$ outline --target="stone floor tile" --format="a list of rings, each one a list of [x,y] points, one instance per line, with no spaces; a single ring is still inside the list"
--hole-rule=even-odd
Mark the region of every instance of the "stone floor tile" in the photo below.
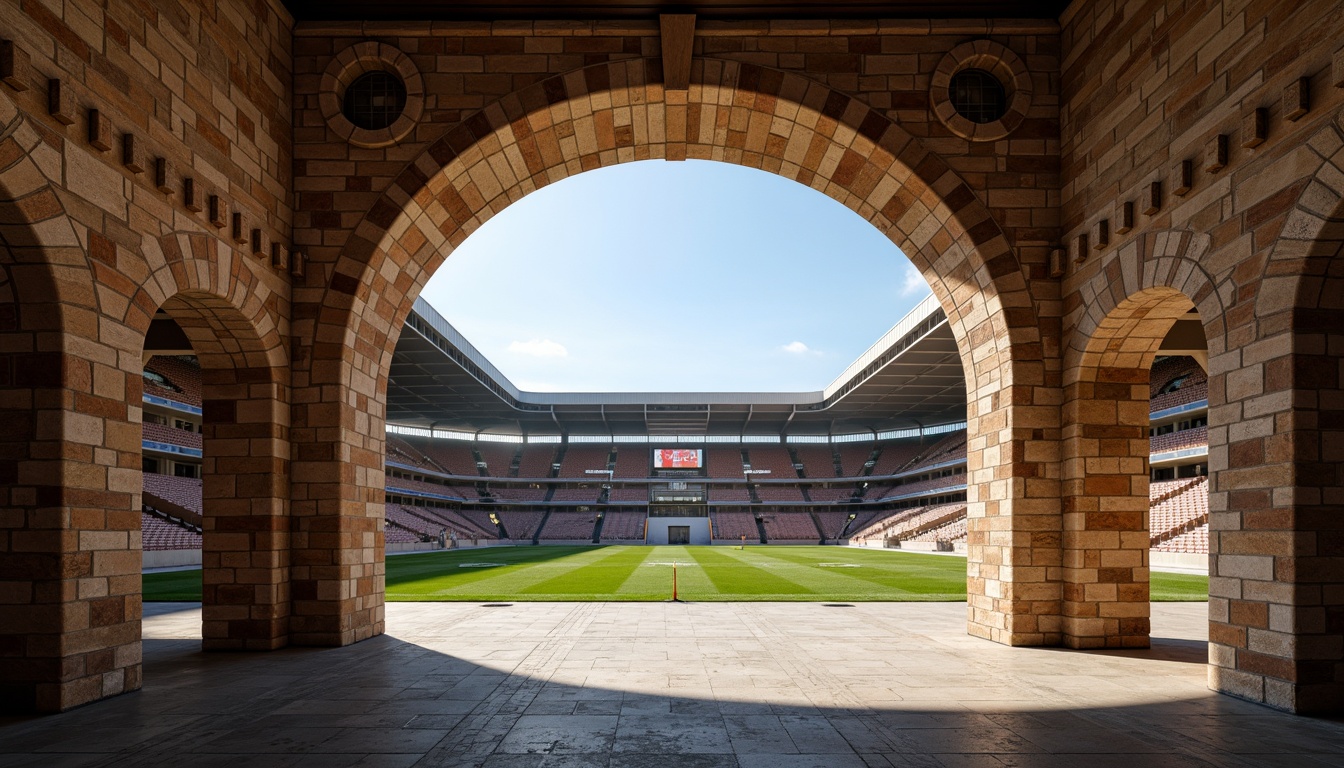
[[[611,749],[618,718],[610,715],[525,715],[518,718],[499,747],[499,752],[514,753],[568,754],[575,753],[608,753]]]
[[[860,604],[840,614],[805,604],[522,604],[489,612],[473,604],[389,604],[387,635],[341,649],[289,649],[267,654],[204,654],[199,651],[199,609],[191,606],[145,606],[145,690],[50,717],[0,719],[0,766],[27,768],[148,768],[189,764],[194,768],[320,768],[428,766],[662,768],[869,766],[877,768],[1138,768],[1149,765],[1188,768],[1344,768],[1344,723],[1294,717],[1207,691],[1203,658],[1206,608],[1198,604],[1154,604],[1154,647],[1143,651],[1089,652],[1001,647],[964,634],[965,604]]]

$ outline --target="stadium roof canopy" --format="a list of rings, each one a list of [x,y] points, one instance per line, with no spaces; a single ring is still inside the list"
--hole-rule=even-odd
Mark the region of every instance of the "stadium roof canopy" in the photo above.
[[[395,349],[388,386],[387,422],[399,425],[462,432],[513,435],[822,436],[889,432],[962,422],[966,413],[965,381],[958,350],[942,309],[930,295],[821,391],[798,393],[542,393],[521,391],[423,300],[417,300]]]
[[[702,0],[684,3],[668,3],[646,0],[460,0],[282,0],[295,19],[302,21],[398,20],[651,19],[662,13],[693,13],[703,19],[901,18],[933,19],[974,18],[1058,19],[1069,0],[964,0],[954,3],[943,0],[836,0]]]

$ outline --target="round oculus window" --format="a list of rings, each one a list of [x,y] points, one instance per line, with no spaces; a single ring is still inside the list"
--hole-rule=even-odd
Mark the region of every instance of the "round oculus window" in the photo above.
[[[1005,88],[998,78],[986,70],[972,68],[961,70],[952,76],[949,85],[949,98],[957,113],[971,122],[979,124],[991,123],[1003,117],[1007,111],[1007,100]]]
[[[372,71],[363,74],[350,83],[345,92],[342,104],[342,113],[353,124],[359,128],[369,130],[379,130],[389,127],[400,117],[406,106],[407,92],[404,83],[394,74],[384,71]]]

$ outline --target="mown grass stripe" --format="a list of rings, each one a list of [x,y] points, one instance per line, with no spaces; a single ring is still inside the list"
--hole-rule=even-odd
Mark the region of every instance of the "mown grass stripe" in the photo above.
[[[644,558],[645,554],[630,547],[617,546],[607,548],[607,556],[585,564],[582,568],[575,568],[521,589],[520,594],[531,595],[611,594],[617,591]]]
[[[832,561],[851,563],[860,567],[834,569],[838,576],[906,593],[911,599],[932,600],[963,600],[966,596],[966,564],[964,559],[944,556],[900,553],[895,558],[876,551],[854,550],[835,550],[792,553],[769,551],[761,552],[766,557],[793,561],[794,557],[804,559],[814,568],[819,563]]]
[[[651,601],[668,599],[671,592],[671,567],[662,563],[681,562],[678,578],[682,599],[698,601],[964,601],[966,561],[961,558],[886,550],[813,546],[782,547],[754,546],[741,551],[733,547],[637,546],[523,546],[457,550],[391,557],[387,561],[388,601]],[[144,601],[200,601],[201,570],[151,573],[143,576]],[[1207,601],[1207,576],[1155,572],[1150,575],[1153,601]],[[818,562],[855,563],[859,568],[820,568]],[[471,563],[499,563],[487,568],[459,567]]]
[[[541,547],[519,547],[506,550],[502,548],[477,549],[475,558],[468,555],[472,550],[448,553],[437,563],[438,571],[432,571],[436,564],[432,561],[423,565],[432,570],[412,582],[399,581],[394,588],[389,577],[389,599],[396,599],[404,595],[417,596],[428,599],[451,599],[456,596],[486,593],[494,595],[520,593],[534,585],[562,574],[580,570],[613,554],[610,547],[565,547],[554,553],[545,552]],[[462,567],[476,562],[499,562],[505,564],[497,567],[479,568]]]
[[[720,595],[811,595],[817,593],[814,589],[761,568],[739,569],[722,567],[741,564],[736,558],[712,547],[701,547],[687,552],[703,569],[706,576]],[[687,590],[686,599],[696,599],[695,591]]]

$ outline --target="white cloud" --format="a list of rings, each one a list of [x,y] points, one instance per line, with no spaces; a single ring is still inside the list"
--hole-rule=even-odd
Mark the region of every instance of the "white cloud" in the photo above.
[[[539,358],[562,358],[567,357],[568,353],[566,346],[548,339],[532,339],[527,341],[521,341],[515,340],[510,343],[507,348],[509,352]]]
[[[800,341],[794,341],[788,344],[782,346],[782,350],[792,354],[805,354],[812,351],[807,345]]]
[[[902,277],[902,281],[898,291],[899,295],[903,297],[909,297],[924,294],[931,293],[931,289],[923,276],[912,264],[906,267]]]

